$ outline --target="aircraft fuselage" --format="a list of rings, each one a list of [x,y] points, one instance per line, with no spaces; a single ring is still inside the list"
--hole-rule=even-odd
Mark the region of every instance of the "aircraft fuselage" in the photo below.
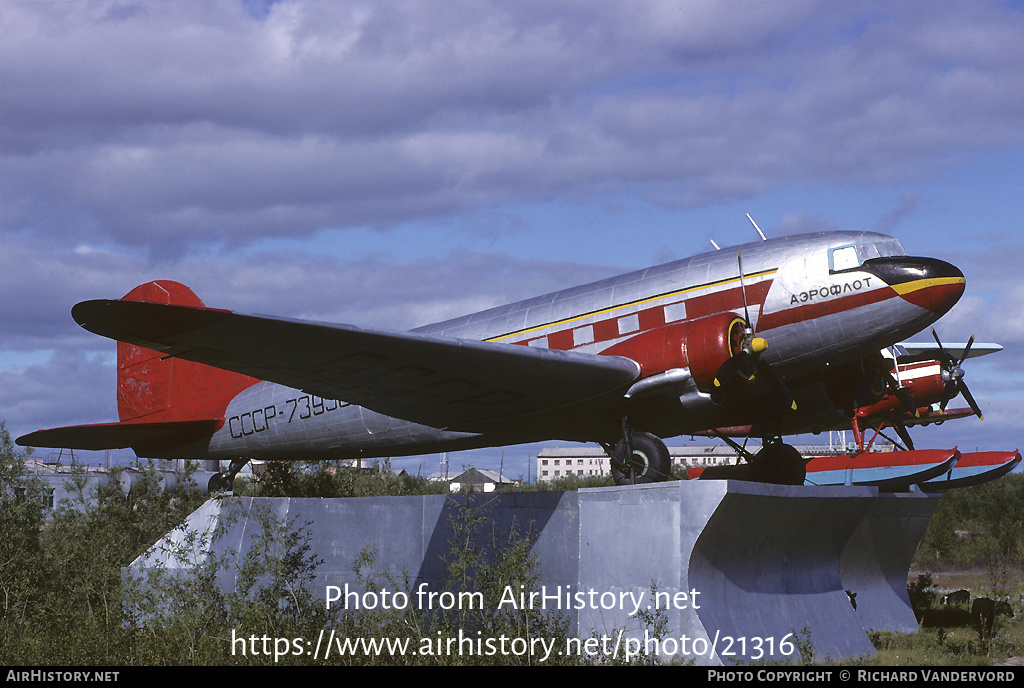
[[[543,421],[510,419],[506,425],[484,433],[426,426],[270,382],[258,382],[234,397],[225,409],[223,426],[208,440],[167,455],[299,459],[394,456],[553,439],[611,442],[621,433],[621,416],[628,415],[631,423],[665,437],[698,432],[721,426],[756,423],[780,416],[793,431],[813,430],[821,424],[821,409],[815,407],[826,371],[876,353],[927,327],[948,310],[964,291],[964,276],[953,266],[936,259],[907,257],[897,239],[869,232],[834,232],[783,237],[708,253],[418,328],[419,334],[604,355],[627,353],[642,368],[641,379],[599,412],[571,423],[548,427]],[[759,380],[719,393],[697,372],[699,352],[692,334],[681,340],[683,352],[658,350],[677,324],[730,333],[730,316],[742,320],[746,310],[756,335],[769,343],[762,360],[793,384],[799,410],[786,414],[774,408],[769,387]]]

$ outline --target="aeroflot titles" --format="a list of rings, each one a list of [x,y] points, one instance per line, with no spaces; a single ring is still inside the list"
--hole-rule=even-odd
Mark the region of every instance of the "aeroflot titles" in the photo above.
[[[840,285],[827,285],[820,288],[802,292],[792,295],[791,300],[791,305],[799,303],[805,303],[820,298],[825,298],[837,296],[847,292],[858,291],[864,288],[871,289],[870,280],[870,276]]]

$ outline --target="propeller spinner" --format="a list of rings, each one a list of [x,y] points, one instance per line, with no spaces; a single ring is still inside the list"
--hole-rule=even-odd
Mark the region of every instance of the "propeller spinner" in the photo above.
[[[962,364],[969,354],[975,338],[972,334],[959,360],[953,359],[944,348],[933,326],[931,332],[938,346],[942,359],[942,377],[944,384],[944,397],[940,405],[940,411],[944,411],[948,402],[959,393],[963,396],[974,413],[983,421],[983,415],[978,405],[971,394],[966,384],[963,380],[964,374]]]

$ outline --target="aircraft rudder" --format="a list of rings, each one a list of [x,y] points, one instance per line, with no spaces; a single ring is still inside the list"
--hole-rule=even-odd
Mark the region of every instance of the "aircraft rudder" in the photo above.
[[[172,358],[150,349],[119,341],[117,345],[117,395],[120,421],[175,421],[222,418],[228,402],[240,392],[258,382],[255,378],[181,359]],[[125,295],[122,300],[202,308],[206,307],[202,300],[186,285],[170,280],[157,280],[137,286]]]

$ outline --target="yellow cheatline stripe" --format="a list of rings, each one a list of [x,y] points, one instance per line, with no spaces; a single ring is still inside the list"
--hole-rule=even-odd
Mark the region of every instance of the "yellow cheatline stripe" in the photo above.
[[[741,282],[740,276],[716,281],[661,294],[563,319],[493,337],[483,340],[489,342],[495,342],[536,332],[551,327],[561,326],[588,318],[603,315],[617,311],[638,306],[708,288]],[[778,268],[744,275],[743,281],[775,274]]]
[[[930,287],[960,284],[965,284],[966,280],[964,277],[946,277],[940,278],[923,279],[889,286],[900,296],[916,291]]]

